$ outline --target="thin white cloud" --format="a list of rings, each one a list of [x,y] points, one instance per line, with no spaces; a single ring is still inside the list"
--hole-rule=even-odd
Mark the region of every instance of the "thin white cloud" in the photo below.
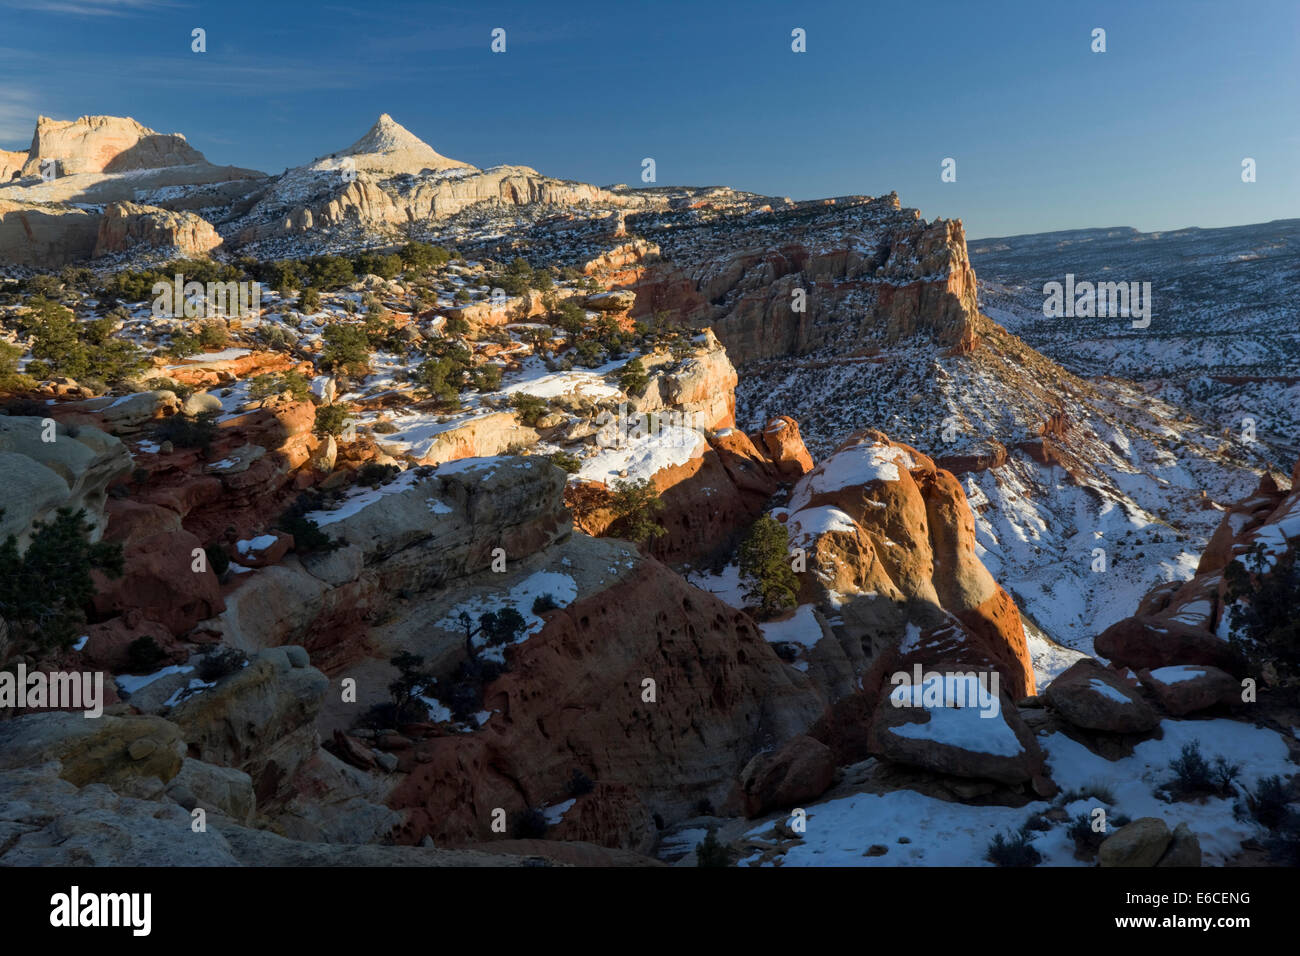
[[[138,15],[179,6],[171,0],[0,0],[0,8],[80,16],[125,16]]]
[[[38,97],[30,90],[6,84],[0,86],[0,148],[15,149],[27,149],[30,145],[38,115],[41,110]]]

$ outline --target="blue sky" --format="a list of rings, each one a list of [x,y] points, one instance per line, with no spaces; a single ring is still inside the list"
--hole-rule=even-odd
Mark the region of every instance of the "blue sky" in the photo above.
[[[1300,4],[1294,0],[1138,2],[1024,2],[678,3],[474,3],[109,0],[0,0],[0,146],[26,149],[36,115],[126,114],[159,131],[182,131],[210,160],[278,172],[352,143],[385,111],[445,155],[481,166],[516,162],[555,176],[603,184],[639,181],[642,157],[655,158],[659,184],[721,185],[798,198],[896,191],[926,216],[962,218],[971,238],[1094,226],[1134,226],[1145,230],[1221,226],[1300,216]],[[957,160],[957,182],[940,182],[940,163],[947,156]],[[507,30],[507,53],[490,53],[490,31]],[[807,33],[807,53],[792,53],[790,33],[797,26]],[[190,52],[192,28],[207,30],[207,53]],[[1241,182],[1242,158],[1257,160],[1257,182]],[[1090,51],[1094,27],[1106,29],[1107,53]]]

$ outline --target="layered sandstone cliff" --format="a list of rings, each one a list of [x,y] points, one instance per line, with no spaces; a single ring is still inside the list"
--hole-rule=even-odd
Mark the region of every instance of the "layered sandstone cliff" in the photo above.
[[[880,198],[859,197],[773,210],[767,215],[737,216],[721,222],[655,213],[656,219],[670,218],[669,227],[646,231],[656,244],[654,255],[644,256],[634,274],[620,276],[637,291],[635,314],[650,317],[667,313],[678,320],[714,328],[737,364],[838,346],[847,350],[920,338],[951,348],[970,338],[979,324],[975,283],[960,221],[921,219],[918,211],[901,208],[896,194]],[[637,229],[642,221],[633,215],[628,228]],[[610,261],[611,272],[626,267]]]
[[[182,258],[193,258],[205,256],[222,244],[222,240],[211,224],[192,212],[175,212],[129,202],[108,204],[101,219],[93,253],[96,258],[112,253],[126,252],[139,245],[158,250],[174,249]]]
[[[204,156],[188,144],[181,133],[160,134],[127,117],[85,116],[69,121],[60,121],[40,115],[22,172],[22,176],[39,176],[46,161],[57,162],[60,176],[86,173],[114,173],[204,163]]]

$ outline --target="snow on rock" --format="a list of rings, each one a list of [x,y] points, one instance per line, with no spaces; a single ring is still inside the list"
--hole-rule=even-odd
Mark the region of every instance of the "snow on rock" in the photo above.
[[[246,555],[263,551],[275,544],[278,540],[276,536],[267,534],[259,536],[250,540],[241,540],[237,542],[236,547],[240,555]]]
[[[613,485],[621,481],[647,480],[663,469],[683,465],[695,458],[702,457],[709,449],[706,439],[700,431],[675,425],[662,427],[658,435],[641,435],[628,438],[619,447],[607,448],[584,460],[577,475],[579,479]]]
[[[1187,665],[1176,665],[1158,668],[1150,671],[1150,675],[1157,681],[1166,685],[1194,679],[1205,676],[1207,672],[1205,669]]]
[[[802,480],[796,488],[789,507],[792,512],[797,512],[804,508],[815,495],[834,492],[853,485],[861,485],[876,481],[897,482],[900,477],[899,468],[912,469],[916,464],[905,450],[884,444],[864,442],[838,451]]]
[[[542,812],[546,823],[551,826],[555,826],[562,822],[565,813],[573,807],[576,803],[576,799],[572,798],[561,803],[545,807]]]
[[[176,664],[167,666],[155,672],[145,675],[121,675],[115,678],[119,690],[129,695],[165,676],[190,672],[194,669],[192,666]]]
[[[545,399],[564,397],[579,397],[594,400],[617,397],[622,394],[619,388],[607,383],[599,371],[579,371],[575,370],[544,375],[509,385],[501,390],[506,395],[522,393]]]
[[[793,616],[785,620],[762,622],[760,626],[764,637],[769,643],[795,643],[809,649],[813,648],[822,638],[823,634],[812,605],[801,605],[796,610]]]
[[[1092,677],[1089,681],[1088,686],[1091,690],[1105,698],[1127,706],[1133,706],[1133,702],[1127,697],[1115,688],[1103,681]]]
[[[689,583],[702,590],[711,593],[725,604],[737,609],[743,609],[747,603],[738,565],[732,564],[725,567],[719,572],[692,571],[686,576]]]
[[[535,599],[549,594],[557,607],[566,607],[577,598],[578,591],[576,583],[569,574],[551,571],[538,571],[511,587],[509,591],[483,594],[454,606],[435,626],[458,633],[464,629],[459,617],[463,612],[476,624],[481,616],[489,612],[498,612],[508,607],[515,609],[523,618],[526,624],[512,643],[521,644],[545,625],[541,616],[532,610]],[[481,657],[504,662],[504,647],[486,647],[485,635],[476,634],[472,642],[476,648],[481,648]]]
[[[1184,821],[1198,837],[1206,865],[1221,865],[1240,851],[1241,840],[1259,836],[1255,824],[1235,818],[1232,807],[1236,798],[1209,798],[1202,802],[1166,802],[1155,795],[1156,789],[1174,777],[1169,765],[1184,745],[1197,739],[1208,760],[1221,755],[1242,766],[1241,784],[1252,788],[1265,776],[1294,774],[1284,739],[1274,731],[1229,719],[1200,721],[1164,720],[1161,737],[1137,744],[1131,756],[1112,761],[1096,755],[1061,732],[1040,739],[1056,783],[1066,792],[1108,791],[1115,796],[1113,804],[1094,798],[1075,800],[1063,806],[1070,819],[1103,805],[1109,814],[1122,813],[1133,819],[1149,816],[1162,818],[1171,829]],[[970,805],[934,798],[907,789],[881,795],[862,793],[807,806],[807,828],[800,841],[775,859],[783,866],[991,866],[985,855],[994,835],[1016,830],[1030,817],[1047,811],[1052,804],[1038,800],[1019,808]],[[1045,866],[1094,866],[1093,862],[1077,860],[1064,823],[1057,823],[1049,831],[1035,834],[1033,844]],[[745,838],[760,842],[770,835],[770,821],[749,831]],[[888,848],[883,856],[864,855],[873,844]],[[739,865],[758,865],[758,852]]]
[[[906,723],[888,727],[887,732],[899,737],[929,741],[971,752],[1006,757],[1018,757],[1025,750],[1009,725],[1001,718],[999,701],[975,679],[936,675],[925,679],[920,685],[911,684],[895,687],[890,696],[891,703],[898,707],[925,707],[930,719],[923,723]],[[930,706],[931,697],[937,697],[944,703],[940,706]],[[959,682],[966,684],[965,688],[953,686]],[[959,706],[950,706],[956,700]]]
[[[852,534],[858,530],[858,526],[849,515],[840,509],[833,506],[820,506],[803,508],[790,516],[787,523],[787,530],[791,544],[810,542],[822,534],[838,532]]]

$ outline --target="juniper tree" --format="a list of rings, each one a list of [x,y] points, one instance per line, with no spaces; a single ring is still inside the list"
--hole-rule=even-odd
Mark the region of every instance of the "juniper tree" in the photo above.
[[[796,604],[799,582],[790,564],[788,535],[785,526],[768,515],[763,515],[754,523],[739,549],[739,567],[747,598],[755,603],[762,613],[769,615]]]
[[[93,527],[85,518],[85,511],[60,508],[50,522],[36,522],[26,551],[20,554],[16,538],[11,534],[0,546],[0,618],[7,622],[10,632],[18,641],[29,643],[39,650],[62,648],[70,644],[85,621],[84,609],[96,593],[91,571],[99,571],[110,577],[120,577],[124,568],[121,544],[90,541]]]
[[[649,384],[649,377],[639,356],[628,362],[621,371],[620,378],[620,388],[629,395],[641,395]]]
[[[1224,572],[1229,605],[1232,609],[1230,636],[1232,644],[1256,667],[1271,665],[1285,681],[1300,677],[1300,616],[1296,613],[1300,604],[1300,567],[1296,562],[1296,549],[1291,549],[1274,561],[1271,567],[1261,545],[1249,557],[1249,571],[1243,555],[1227,565]]]
[[[615,517],[611,527],[618,535],[639,544],[644,544],[650,539],[664,534],[666,530],[658,523],[657,516],[663,511],[663,503],[650,479],[620,481],[616,484],[612,496],[611,509]]]

